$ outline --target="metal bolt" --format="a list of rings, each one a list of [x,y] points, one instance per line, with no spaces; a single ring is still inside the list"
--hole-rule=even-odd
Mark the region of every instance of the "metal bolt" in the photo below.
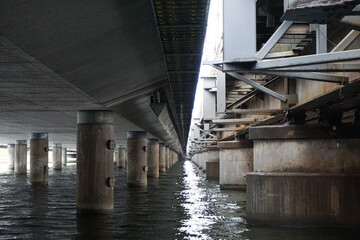
[[[107,148],[110,150],[114,150],[116,146],[116,144],[114,140],[108,140],[107,143]]]
[[[108,177],[107,179],[107,183],[108,187],[109,187],[113,188],[115,185],[115,179],[112,177]]]

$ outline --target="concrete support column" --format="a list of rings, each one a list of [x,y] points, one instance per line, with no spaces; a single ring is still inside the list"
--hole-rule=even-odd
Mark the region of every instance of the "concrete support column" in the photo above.
[[[254,172],[247,174],[247,195],[246,208],[248,212],[247,216],[249,221],[279,223],[279,224],[308,225],[312,226],[316,225],[352,227],[358,228],[360,224],[360,192],[359,188],[360,182],[360,127],[348,125],[334,127],[315,125],[285,125],[283,126],[260,127],[250,128],[249,137],[254,140]]]
[[[159,172],[166,172],[166,148],[164,144],[165,143],[160,143],[159,148]]]
[[[197,151],[192,157],[191,159],[193,163],[194,162],[198,167],[199,165],[198,161],[199,157],[199,153]]]
[[[165,161],[166,167],[166,169],[169,169],[170,165],[169,163],[170,159],[170,153],[169,155],[170,150],[168,146],[166,146],[166,151],[165,155],[166,159],[165,157],[166,163]]]
[[[219,142],[219,181],[221,189],[232,189],[245,190],[247,182],[246,174],[253,171],[253,143],[250,141],[231,141],[229,142]]]
[[[7,145],[8,153],[8,169],[10,170],[14,170],[14,166],[15,154],[15,144],[9,144]]]
[[[14,168],[14,172],[18,174],[26,174],[27,172],[27,141],[25,140],[16,140],[15,149],[15,155]]]
[[[53,150],[52,149],[53,157],[53,169],[56,170],[62,170],[62,144],[60,143],[54,143]]]
[[[173,167],[172,166],[173,156],[173,151],[171,148],[169,151],[169,168]]]
[[[118,150],[117,155],[118,153],[117,160],[117,167],[120,168],[125,168],[126,154],[126,149],[125,145],[120,145],[118,148]]]
[[[208,154],[207,152],[206,168],[206,178],[214,179],[215,180],[219,180],[219,150],[217,146],[211,146],[207,147]]]
[[[49,149],[48,144],[48,134],[46,133],[33,133],[31,134],[30,145],[30,182],[33,183],[42,183],[46,184],[48,181],[48,153]]]
[[[112,212],[114,205],[114,183],[115,185],[113,162],[113,152],[116,145],[114,140],[113,112],[109,111],[92,111],[79,111],[77,120],[78,124],[77,139],[77,207],[78,213],[105,213]]]
[[[62,165],[65,166],[67,165],[67,149],[68,148],[64,147],[62,149]]]
[[[175,162],[176,164],[179,160],[179,154],[177,152],[175,155]]]
[[[147,146],[146,131],[131,131],[127,133],[127,141],[128,159],[127,178],[127,182],[128,186],[139,187],[147,187],[147,169],[148,171],[147,162]]]
[[[202,168],[203,172],[206,172],[206,162],[208,158],[207,154],[208,156],[208,153],[206,147],[202,152],[200,156],[200,160],[201,170]]]
[[[148,139],[147,143],[148,145],[148,159],[147,157],[148,165],[148,177],[155,177],[155,178],[159,177],[159,140],[157,139]]]

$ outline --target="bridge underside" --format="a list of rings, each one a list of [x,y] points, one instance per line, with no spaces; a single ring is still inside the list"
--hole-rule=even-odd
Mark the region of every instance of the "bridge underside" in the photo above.
[[[201,57],[209,1],[199,1],[195,4],[188,2],[171,4],[167,1],[154,0],[124,1],[53,1],[44,2],[32,1],[1,1],[0,6],[0,121],[1,125],[0,142],[7,143],[19,139],[28,139],[31,132],[48,132],[50,141],[63,143],[69,147],[74,147],[76,132],[76,114],[77,110],[100,109],[109,109],[116,111],[115,126],[115,135],[117,143],[124,143],[126,131],[143,129],[149,132],[148,137],[157,137],[179,152],[185,147]],[[150,106],[152,96],[156,96],[157,103],[162,103],[168,111],[163,119],[159,119]],[[163,124],[164,118],[170,121],[170,124]],[[185,86],[180,85],[184,80]]]

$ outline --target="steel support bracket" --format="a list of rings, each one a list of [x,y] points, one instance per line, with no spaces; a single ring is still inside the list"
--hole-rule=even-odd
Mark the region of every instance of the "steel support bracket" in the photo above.
[[[259,84],[245,77],[240,74],[236,73],[226,73],[233,77],[247,84],[252,86],[258,90],[263,92],[281,101],[286,103],[287,101],[287,97],[280,94],[274,91]]]

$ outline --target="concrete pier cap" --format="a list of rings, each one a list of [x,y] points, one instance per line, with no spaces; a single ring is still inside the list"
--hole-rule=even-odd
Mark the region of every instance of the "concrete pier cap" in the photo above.
[[[15,146],[16,145],[27,145],[27,140],[16,140]]]
[[[274,224],[285,224],[319,226],[338,226],[360,228],[360,191],[358,187],[360,183],[360,127],[349,124],[334,127],[316,124],[292,125],[285,124],[280,126],[270,126],[252,127],[249,131],[249,136],[254,142],[254,172],[247,174],[247,215],[249,221]]]
[[[79,110],[77,114],[77,123],[80,124],[113,124],[113,113],[112,111],[104,110]]]
[[[147,132],[145,131],[128,131],[127,134],[127,138],[134,139],[142,138],[146,138],[147,134]]]
[[[48,133],[31,133],[30,139],[39,140],[47,140],[48,138]]]

